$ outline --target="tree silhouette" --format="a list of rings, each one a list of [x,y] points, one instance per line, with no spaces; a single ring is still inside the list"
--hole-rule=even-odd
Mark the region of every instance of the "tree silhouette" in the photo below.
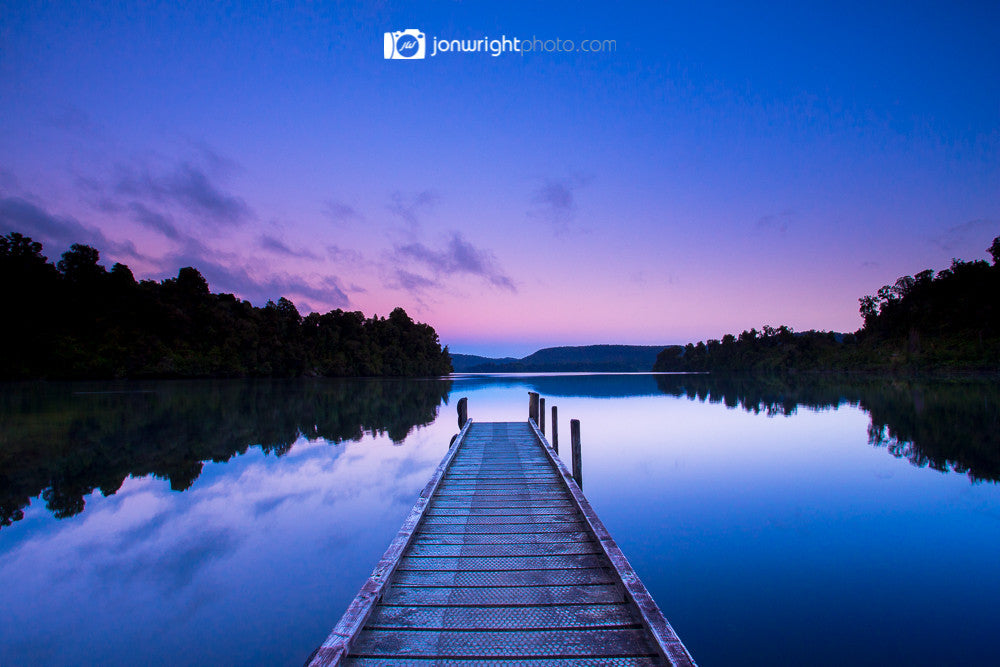
[[[0,288],[9,326],[0,328],[0,342],[7,353],[0,356],[0,379],[71,378],[356,376],[440,376],[451,371],[450,357],[431,326],[414,322],[399,308],[386,319],[337,310],[321,315],[314,312],[303,319],[292,302],[284,297],[258,308],[229,294],[213,294],[201,273],[194,267],[182,267],[174,279],[137,282],[127,265],[116,263],[110,273],[99,263],[100,253],[90,246],[74,244],[54,267],[41,253],[42,245],[18,233],[0,237]]]
[[[68,281],[81,285],[92,285],[105,276],[107,272],[99,263],[99,251],[89,246],[80,244],[73,244],[70,250],[64,253],[57,266],[58,270]]]

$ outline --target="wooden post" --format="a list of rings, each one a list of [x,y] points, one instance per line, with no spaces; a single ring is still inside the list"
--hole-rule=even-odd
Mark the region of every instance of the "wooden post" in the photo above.
[[[461,397],[457,403],[458,421],[458,425],[460,429],[464,427],[468,419],[468,412],[467,407],[468,401],[467,397]]]
[[[557,406],[553,405],[551,409],[551,443],[554,451],[558,454],[558,438],[557,415]]]
[[[535,392],[529,392],[529,419],[533,419],[537,425],[538,421],[539,407],[539,394]]]
[[[544,436],[545,430],[545,399],[540,397],[539,406],[539,418],[540,420],[538,424],[539,429]]]
[[[572,474],[578,485],[582,489],[582,458],[581,451],[580,420],[570,420],[571,440],[572,464]]]

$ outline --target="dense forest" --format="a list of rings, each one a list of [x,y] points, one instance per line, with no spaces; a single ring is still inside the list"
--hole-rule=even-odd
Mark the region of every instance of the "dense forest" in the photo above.
[[[996,237],[988,250],[994,262],[953,260],[951,267],[938,272],[926,270],[911,276],[900,277],[896,282],[860,299],[861,328],[852,334],[815,331],[797,332],[786,326],[747,330],[738,335],[728,334],[721,339],[665,348],[657,357],[653,371],[769,372],[800,370],[1000,370],[1000,237]]]
[[[181,268],[175,279],[137,281],[128,266],[117,262],[110,271],[99,263],[99,250],[75,243],[55,265],[42,254],[42,244],[15,232],[0,237],[0,280],[6,323],[0,330],[0,379],[57,378],[74,379],[179,377],[400,376],[439,376],[451,372],[450,358],[431,325],[415,322],[399,307],[387,317],[365,318],[362,313],[338,310],[302,316],[286,297],[259,308],[230,294],[211,294],[207,281],[194,267]]]

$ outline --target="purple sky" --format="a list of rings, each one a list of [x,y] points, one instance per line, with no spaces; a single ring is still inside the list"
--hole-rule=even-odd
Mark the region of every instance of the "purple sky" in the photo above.
[[[51,260],[76,241],[97,246],[105,262],[124,261],[141,277],[163,278],[190,264],[204,272],[213,290],[233,292],[258,304],[287,295],[305,312],[340,307],[384,315],[397,305],[434,326],[454,352],[520,356],[550,344],[683,343],[765,324],[850,331],[860,326],[856,299],[903,274],[947,267],[952,257],[980,259],[1000,227],[1000,6],[995,3],[785,4],[690,6],[656,1],[624,9],[603,3],[439,2],[287,5],[226,3],[90,8],[55,2],[19,2],[0,13],[0,232],[19,231],[43,242]],[[449,53],[410,62],[383,59],[383,32],[418,27],[428,40],[507,37],[614,41],[613,52]]]

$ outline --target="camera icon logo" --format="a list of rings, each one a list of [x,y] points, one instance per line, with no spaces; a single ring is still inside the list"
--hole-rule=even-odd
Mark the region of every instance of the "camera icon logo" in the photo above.
[[[417,29],[407,29],[407,30],[384,33],[384,59],[424,59],[426,47],[424,33]]]

